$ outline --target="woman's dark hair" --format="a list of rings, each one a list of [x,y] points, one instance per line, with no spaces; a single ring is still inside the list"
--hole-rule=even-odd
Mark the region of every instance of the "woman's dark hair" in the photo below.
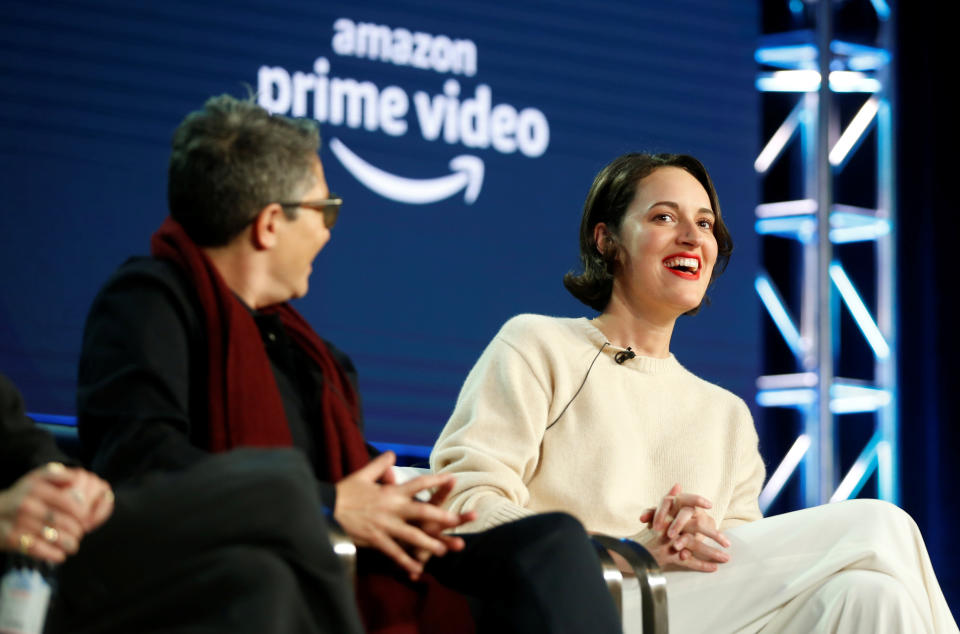
[[[713,232],[718,244],[718,256],[711,275],[711,284],[725,269],[733,248],[733,242],[722,216],[717,194],[706,168],[694,157],[682,154],[661,154],[631,153],[618,157],[602,169],[595,178],[585,202],[580,228],[579,242],[582,273],[568,272],[563,279],[564,285],[571,294],[586,305],[602,313],[611,297],[615,269],[620,248],[618,239],[623,217],[635,197],[639,182],[657,169],[668,166],[681,168],[696,178],[707,192],[715,217]],[[602,222],[610,229],[613,248],[599,249],[594,238],[594,227]],[[692,315],[700,310],[698,306],[686,313]]]

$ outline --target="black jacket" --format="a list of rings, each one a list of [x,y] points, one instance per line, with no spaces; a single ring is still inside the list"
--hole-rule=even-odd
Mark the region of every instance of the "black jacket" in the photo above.
[[[207,342],[202,309],[191,283],[175,264],[152,258],[134,258],[125,263],[101,290],[93,304],[86,323],[79,368],[78,403],[78,429],[85,457],[97,472],[113,483],[136,479],[150,472],[180,470],[208,457],[207,384]],[[272,366],[283,403],[294,446],[305,453],[316,473],[322,473],[324,450],[319,424],[322,374],[312,361],[289,339],[276,316],[252,312]],[[330,345],[331,352],[356,385],[356,371],[349,358]],[[323,504],[332,508],[335,494],[333,484],[319,482]]]
[[[35,426],[34,422],[26,416],[22,396],[13,384],[8,378],[0,374],[0,490],[6,489],[23,475],[35,468],[52,461],[70,462],[66,455],[57,447],[51,435]]]

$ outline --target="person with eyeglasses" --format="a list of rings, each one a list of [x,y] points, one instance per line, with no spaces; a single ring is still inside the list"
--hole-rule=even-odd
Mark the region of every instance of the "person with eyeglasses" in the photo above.
[[[94,469],[117,487],[155,486],[157,479],[199,478],[192,530],[175,529],[187,518],[172,516],[149,530],[176,532],[191,555],[226,542],[272,548],[270,574],[254,586],[278,599],[273,611],[265,600],[252,617],[226,588],[207,597],[222,608],[231,632],[332,631],[448,632],[493,631],[550,632],[619,632],[619,620],[593,549],[581,524],[565,513],[533,518],[475,535],[451,536],[445,532],[475,518],[472,513],[451,513],[439,507],[453,486],[453,476],[428,475],[400,484],[395,481],[392,452],[379,454],[364,441],[355,369],[348,356],[320,337],[288,302],[307,293],[315,258],[330,240],[343,200],[329,190],[317,152],[320,138],[314,122],[270,114],[254,103],[223,95],[187,116],[174,133],[168,176],[169,215],[151,239],[152,256],[135,258],[122,265],[95,298],[86,324],[79,368],[78,426],[81,442]],[[336,521],[359,547],[356,595],[344,572],[313,551],[316,535],[325,540],[330,521]],[[70,617],[82,621],[103,601],[89,593],[63,607]],[[154,556],[137,554],[147,575]],[[339,621],[323,622],[326,613],[339,614]],[[431,490],[426,504],[413,496]],[[244,477],[247,490],[230,485]],[[249,472],[266,474],[261,485]],[[160,557],[176,556],[165,548]]]

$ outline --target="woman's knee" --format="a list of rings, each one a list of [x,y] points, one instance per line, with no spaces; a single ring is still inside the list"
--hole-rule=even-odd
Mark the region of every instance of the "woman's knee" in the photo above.
[[[844,502],[856,518],[859,525],[877,530],[890,530],[898,533],[905,532],[912,534],[918,534],[918,529],[914,520],[907,512],[893,504],[885,501],[873,499],[857,499]]]
[[[820,592],[821,600],[837,607],[838,613],[844,614],[849,618],[876,620],[880,623],[908,623],[914,621],[917,614],[909,593],[902,582],[890,575],[880,572],[868,570],[845,570],[839,572],[822,587]]]
[[[856,508],[857,514],[861,514],[869,517],[885,518],[911,518],[908,514],[899,507],[889,502],[883,500],[866,498],[864,499],[851,499],[842,503]]]

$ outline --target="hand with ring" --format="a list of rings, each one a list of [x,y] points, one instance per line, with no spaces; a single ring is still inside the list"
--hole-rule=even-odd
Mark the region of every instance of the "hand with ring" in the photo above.
[[[68,468],[57,462],[37,468],[20,478],[9,488],[0,492],[0,550],[9,550],[55,563],[61,563],[68,556],[76,552],[83,536],[104,521],[113,510],[113,495],[108,485],[94,475],[82,469]]]
[[[84,531],[89,532],[101,525],[112,513],[114,504],[114,495],[109,484],[94,474],[83,469],[69,469],[73,474],[74,478],[68,490],[69,495],[79,504],[86,509],[86,513],[80,518]]]

